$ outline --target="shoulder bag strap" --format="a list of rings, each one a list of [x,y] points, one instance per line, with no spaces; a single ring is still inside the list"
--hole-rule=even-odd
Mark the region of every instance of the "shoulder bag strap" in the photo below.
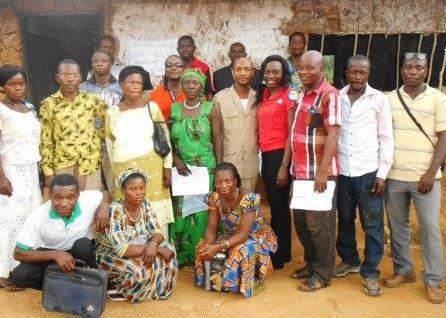
[[[150,104],[150,100],[148,103],[147,101],[147,106],[150,118],[151,119],[153,123],[155,123],[152,116]]]
[[[397,88],[396,92],[399,99],[406,112],[412,120],[417,127],[425,136],[430,142],[435,149],[435,145],[428,135],[424,130],[420,123],[418,122],[409,109],[407,105],[402,97],[400,92],[398,88]]]

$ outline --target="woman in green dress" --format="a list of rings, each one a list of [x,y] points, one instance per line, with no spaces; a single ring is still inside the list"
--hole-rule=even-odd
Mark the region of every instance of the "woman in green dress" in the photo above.
[[[171,139],[173,147],[173,158],[175,167],[179,174],[186,176],[190,173],[188,165],[207,167],[209,175],[209,190],[212,190],[214,179],[214,168],[222,159],[222,151],[220,131],[220,114],[211,102],[204,100],[204,89],[206,76],[196,69],[188,69],[183,72],[181,79],[182,90],[186,97],[185,102],[172,104],[171,115],[172,122],[171,131]],[[203,237],[207,225],[208,209],[200,211],[182,218],[182,212],[184,196],[175,196],[172,198],[175,222],[170,226],[170,242],[176,246],[178,265],[192,264],[195,260],[195,250],[198,243]]]

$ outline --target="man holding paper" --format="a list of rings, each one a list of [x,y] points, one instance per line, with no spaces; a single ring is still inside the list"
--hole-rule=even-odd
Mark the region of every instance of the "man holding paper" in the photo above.
[[[338,254],[342,261],[335,269],[333,275],[337,277],[343,277],[351,273],[361,273],[362,281],[366,295],[377,296],[381,294],[381,289],[379,281],[380,272],[378,266],[384,253],[384,232],[383,207],[385,180],[393,162],[394,145],[393,140],[391,107],[388,98],[381,92],[371,87],[367,83],[370,71],[370,62],[367,57],[360,55],[354,55],[347,60],[346,75],[349,84],[340,91],[342,114],[342,127],[338,145],[339,164],[340,168],[338,182],[338,234],[336,246]],[[355,235],[355,223],[357,206],[362,227],[365,233],[365,242],[364,259],[361,263],[358,253]]]
[[[294,210],[294,223],[299,238],[304,248],[304,257],[307,264],[302,268],[298,269],[291,274],[292,278],[298,279],[305,278],[299,289],[306,292],[318,290],[329,285],[335,262],[336,190],[337,163],[336,154],[337,143],[340,132],[341,118],[341,111],[338,91],[324,79],[323,55],[316,51],[308,51],[302,55],[298,70],[298,74],[305,88],[299,98],[291,136],[292,154],[292,166],[291,171],[295,180],[293,186],[293,198],[291,206]]]

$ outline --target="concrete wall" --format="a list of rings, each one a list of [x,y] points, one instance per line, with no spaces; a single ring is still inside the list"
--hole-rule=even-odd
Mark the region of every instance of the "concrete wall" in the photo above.
[[[0,1],[0,64],[20,62],[22,56],[19,21],[16,14],[43,13],[61,13],[93,11],[104,11],[104,28],[106,32],[113,32],[123,44],[121,54],[124,59],[131,39],[149,40],[175,38],[183,34],[192,34],[196,39],[200,55],[218,67],[229,62],[226,56],[228,45],[235,40],[240,40],[247,44],[248,50],[257,63],[265,56],[271,53],[279,53],[286,54],[286,36],[296,30],[308,33],[421,33],[446,32],[446,0],[373,0],[365,1],[355,0],[333,1],[301,0],[249,0],[245,1],[231,0],[222,1],[208,0],[183,1],[137,0],[28,0]]]
[[[121,43],[121,58],[127,62],[132,62],[131,51],[133,40],[148,41],[156,41],[159,50],[164,50],[164,57],[176,52],[171,40],[185,34],[191,34],[196,40],[199,54],[216,69],[228,63],[227,51],[231,42],[240,41],[246,45],[248,53],[257,66],[267,55],[275,53],[286,55],[287,35],[297,30],[306,33],[428,33],[446,31],[446,14],[446,1],[418,0],[381,0],[361,1],[357,0],[331,1],[317,1],[313,0],[293,1],[289,0],[275,1],[160,1],[124,1],[112,0],[110,14],[110,29],[118,38]]]

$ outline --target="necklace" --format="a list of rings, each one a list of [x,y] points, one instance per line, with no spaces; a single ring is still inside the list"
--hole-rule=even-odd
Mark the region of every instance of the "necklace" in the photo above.
[[[130,215],[125,207],[125,204],[123,200],[123,207],[127,217],[132,223],[136,223],[140,220],[141,216],[141,208],[139,205],[138,212],[138,218],[136,219],[132,219],[130,216]]]
[[[184,107],[190,110],[197,108],[201,103],[201,101],[199,101],[196,105],[192,106],[188,106],[186,103],[186,101],[183,102]]]
[[[230,205],[227,205],[226,210],[225,208],[227,214],[228,213],[229,213],[233,207],[237,200],[239,195],[239,188],[236,188],[236,194],[234,199],[233,200]],[[226,200],[224,200],[225,202],[226,204]]]

